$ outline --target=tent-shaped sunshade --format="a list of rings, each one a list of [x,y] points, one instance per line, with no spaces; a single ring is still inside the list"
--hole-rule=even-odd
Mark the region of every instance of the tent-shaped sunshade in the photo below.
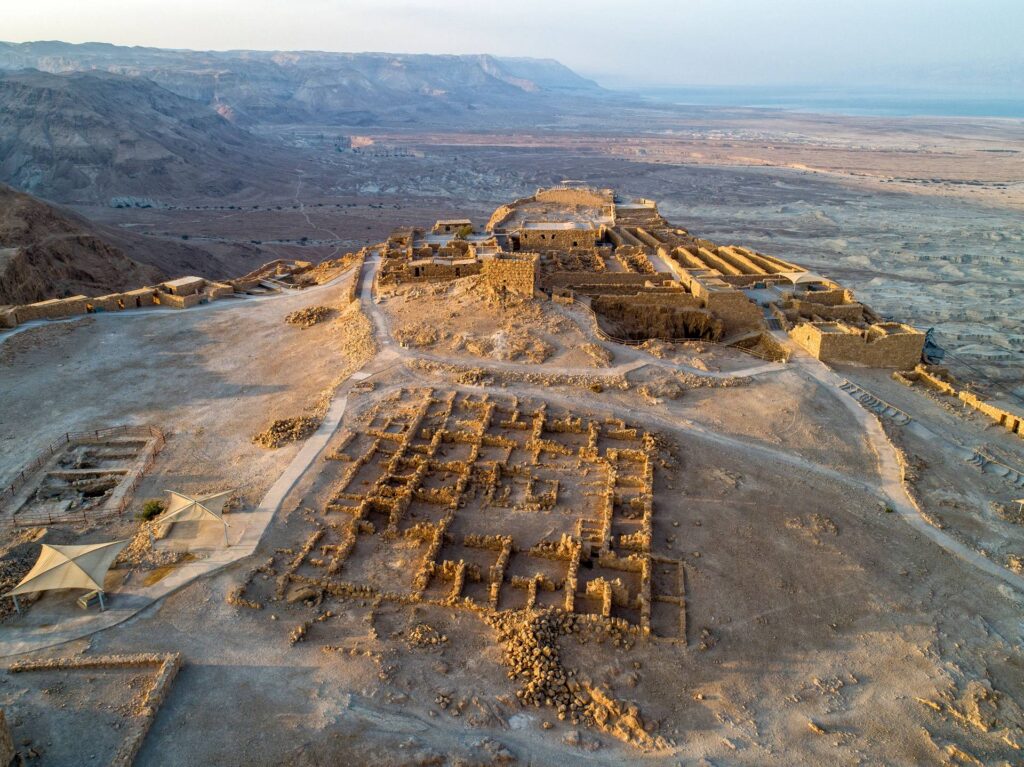
[[[807,271],[796,271],[794,272],[780,272],[777,276],[787,278],[793,285],[808,283],[822,283],[826,281],[823,277],[815,273]]]
[[[11,596],[48,590],[78,588],[103,592],[103,583],[107,572],[120,552],[130,542],[125,540],[85,545],[56,545],[42,544],[39,558],[30,571],[15,588],[5,595]]]
[[[227,530],[228,524],[222,517],[223,508],[233,491],[229,490],[196,499],[174,491],[167,491],[169,497],[168,506],[156,521],[160,524],[188,521],[195,521],[212,520],[224,525],[225,541],[227,544]]]

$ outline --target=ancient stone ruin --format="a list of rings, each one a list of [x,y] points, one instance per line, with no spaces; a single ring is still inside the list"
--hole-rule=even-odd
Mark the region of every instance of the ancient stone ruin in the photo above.
[[[431,229],[407,228],[396,230],[379,248],[383,258],[380,280],[382,286],[451,280],[481,274],[486,289],[523,298],[546,297],[563,304],[577,304],[593,312],[601,337],[625,343],[693,339],[728,343],[778,359],[766,330],[781,328],[812,355],[824,361],[899,368],[911,367],[919,360],[925,336],[911,326],[884,321],[841,286],[794,263],[738,246],[718,246],[664,220],[653,200],[619,198],[612,190],[565,184],[498,207],[484,227],[477,229],[469,219],[439,220]]]

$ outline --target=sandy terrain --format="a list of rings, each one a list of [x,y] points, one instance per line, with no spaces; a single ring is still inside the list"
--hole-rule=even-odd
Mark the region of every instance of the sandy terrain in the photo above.
[[[302,330],[284,324],[286,314],[314,303],[339,305],[347,287],[344,278],[332,285],[268,299],[223,300],[192,311],[157,310],[95,315],[84,321],[19,328],[0,349],[4,384],[0,421],[4,449],[0,451],[0,479],[12,476],[29,455],[64,432],[136,423],[157,425],[169,435],[160,460],[165,468],[159,479],[146,480],[138,492],[157,495],[169,485],[187,492],[215,491],[225,483],[240,489],[247,503],[259,498],[297,449],[295,445],[269,452],[251,443],[252,436],[275,418],[294,417],[312,408],[345,368],[344,343],[330,321]]]
[[[362,281],[361,308],[372,318],[379,350],[370,384],[351,381],[344,421],[302,471],[253,556],[191,583],[117,627],[42,654],[180,652],[185,662],[144,743],[137,764],[552,764],[1014,764],[1024,744],[1020,614],[1024,581],[1012,565],[1022,525],[994,511],[1014,490],[958,461],[944,440],[979,441],[1018,459],[1020,446],[877,372],[839,371],[905,410],[927,431],[889,430],[918,471],[904,487],[892,445],[871,416],[835,385],[823,365],[800,355],[784,367],[691,344],[659,355],[616,347],[608,367],[586,366],[586,380],[564,374],[582,369],[571,348],[594,337],[571,313],[541,308],[539,333],[553,349],[545,360],[507,359],[454,347],[458,331],[490,338],[518,315],[487,317],[473,296],[415,286],[375,304],[370,288],[374,261]],[[559,719],[554,705],[520,706],[496,632],[474,604],[409,603],[402,595],[425,545],[404,531],[393,541],[378,534],[387,515],[375,507],[339,573],[378,591],[352,597],[277,580],[287,570],[309,577],[328,568],[351,514],[329,507],[333,497],[356,505],[389,463],[386,451],[354,476],[354,499],[336,495],[350,452],[369,448],[374,427],[391,443],[414,424],[389,398],[400,387],[457,394],[478,405],[484,394],[607,423],[614,418],[655,435],[651,555],[676,574],[654,569],[652,589],[678,589],[680,603],[654,602],[651,635],[578,633],[556,640],[559,668],[636,711],[649,748],[639,750],[607,728]],[[297,445],[268,451],[250,438],[272,420],[308,413],[363,361],[349,359],[345,327],[332,320],[303,329],[283,322],[288,313],[314,305],[338,306],[348,287],[341,282],[262,300],[223,301],[185,312],[141,312],[21,330],[0,344],[5,391],[0,420],[6,443],[0,478],[10,476],[29,454],[61,431],[127,422],[158,424],[172,435],[135,501],[171,486],[195,492],[241,486],[245,503],[253,505],[299,451]],[[68,673],[44,680],[0,673],[0,689],[19,749],[36,748],[43,762],[67,763],[68,742],[49,733],[57,722],[82,737],[98,727],[97,760],[116,747],[116,712],[97,711]],[[549,540],[595,502],[571,456],[530,471],[566,471],[564,504],[534,511],[481,504],[473,497],[455,511],[453,537],[437,539],[444,558],[472,562],[486,574],[496,552],[466,545],[465,535],[492,531]],[[719,195],[753,180],[746,197],[749,216],[764,215],[770,193],[842,207],[859,200],[869,221],[882,221],[883,204],[807,178],[788,190],[757,174],[701,169],[699,179],[719,182]],[[692,171],[610,161],[591,172],[637,170],[663,180],[677,210],[698,193]],[[438,491],[457,474],[447,461],[469,460],[471,444],[454,439],[433,460],[424,488]],[[437,346],[398,343],[406,325],[432,324]],[[713,196],[691,216],[702,221],[745,207]],[[391,469],[380,497],[396,496],[416,462]],[[410,505],[410,520],[432,523],[438,507]],[[321,225],[340,235],[345,216],[324,213]],[[480,378],[422,355],[435,355],[482,371]],[[570,442],[582,435],[552,430],[545,438]],[[514,551],[507,573],[519,576],[522,558]],[[578,159],[563,157],[550,172],[569,170]],[[478,601],[483,582],[471,581],[466,594]],[[586,584],[603,565],[580,568]],[[431,437],[414,430],[412,444],[425,446]],[[33,717],[45,700],[57,711]]]
[[[533,364],[547,363],[559,367],[604,367],[612,362],[614,353],[594,344],[584,329],[552,305],[514,300],[503,302],[482,292],[479,277],[468,277],[446,285],[409,285],[382,292],[382,304],[395,337],[401,345],[438,359],[471,361],[477,359]]]
[[[993,395],[1024,397],[1019,372],[1023,354],[1024,236],[1019,211],[1024,172],[1021,126],[1018,121],[909,120],[826,117],[756,111],[698,112],[685,119],[646,116],[634,125],[621,115],[623,129],[578,124],[573,130],[524,133],[430,133],[393,131],[363,136],[368,145],[358,152],[337,153],[333,140],[336,129],[309,130],[301,148],[308,163],[276,197],[264,191],[240,194],[224,202],[147,209],[77,208],[91,218],[157,236],[218,249],[259,247],[264,257],[326,257],[337,250],[378,242],[394,227],[465,215],[482,223],[497,204],[567,178],[615,188],[625,195],[657,195],[663,213],[695,234],[723,243],[740,243],[822,270],[850,287],[879,312],[937,332],[938,341],[954,356],[946,359],[962,377],[998,383]]]

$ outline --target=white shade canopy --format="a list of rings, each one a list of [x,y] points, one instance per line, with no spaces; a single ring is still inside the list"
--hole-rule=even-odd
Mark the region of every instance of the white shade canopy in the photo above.
[[[11,596],[48,590],[74,588],[103,591],[103,584],[107,572],[122,549],[128,544],[129,539],[117,541],[86,545],[54,545],[42,544],[40,555],[33,567],[17,586],[5,595]]]
[[[173,522],[215,520],[227,527],[222,515],[224,506],[233,491],[230,490],[202,497],[195,498],[173,491],[167,491],[169,499],[167,508],[156,521],[161,524]]]
[[[791,281],[793,285],[808,283],[823,283],[827,280],[815,273],[807,271],[796,271],[792,272],[779,272],[777,276],[783,277]]]

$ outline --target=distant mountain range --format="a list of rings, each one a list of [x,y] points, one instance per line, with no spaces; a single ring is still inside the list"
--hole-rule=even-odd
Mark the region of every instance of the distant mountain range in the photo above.
[[[260,141],[245,130],[231,124],[206,105],[174,94],[146,79],[102,73],[57,75],[31,70],[0,73],[0,181],[63,202],[107,202],[108,196],[169,197],[201,191],[208,195],[225,195],[239,190],[265,157]]]
[[[50,73],[101,72],[148,79],[175,94],[209,105],[228,119],[243,125],[255,123],[339,123],[351,125],[448,121],[457,116],[475,123],[508,109],[533,111],[566,105],[566,99],[600,97],[608,92],[551,59],[503,58],[486,55],[417,55],[405,54],[243,51],[207,52],[119,46],[97,43],[75,45],[61,42],[0,43],[0,70],[35,69]]]
[[[460,128],[546,121],[587,104],[591,109],[609,94],[555,61],[493,57],[238,51],[204,52],[53,42],[0,43],[0,303],[19,303],[72,293],[96,294],[150,283],[167,275],[194,273],[217,277],[241,269],[261,252],[245,244],[209,251],[181,242],[99,225],[38,198],[69,204],[131,205],[215,198],[277,196],[295,183],[297,169],[310,160],[271,136],[278,125],[387,126],[418,125]]]
[[[60,203],[108,204],[116,199],[149,198],[158,200],[223,197],[244,191],[279,189],[286,177],[290,184],[298,161],[289,149],[255,128],[276,125],[386,126],[419,125],[454,127],[525,125],[598,104],[610,94],[555,61],[498,57],[243,51],[203,52],[56,42],[0,43],[0,181]]]

